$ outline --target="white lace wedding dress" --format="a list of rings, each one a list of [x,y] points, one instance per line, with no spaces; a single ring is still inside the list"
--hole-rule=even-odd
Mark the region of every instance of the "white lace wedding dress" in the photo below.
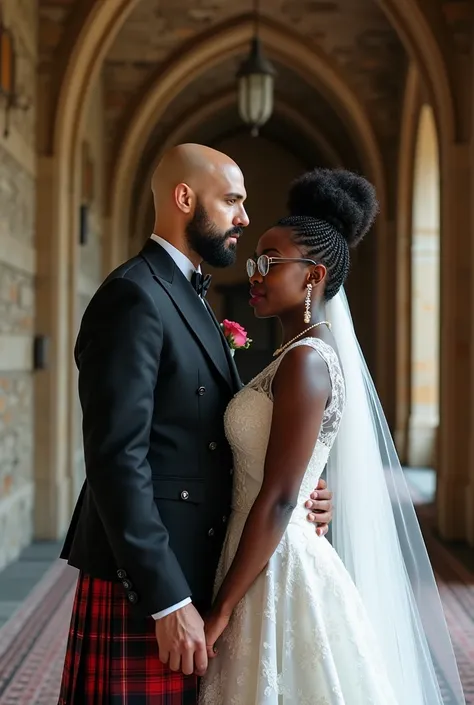
[[[208,672],[202,680],[199,699],[199,705],[397,705],[378,655],[378,649],[357,591],[349,575],[332,546],[325,538],[317,537],[313,525],[308,522],[304,503],[315,487],[324,468],[339,426],[345,400],[344,382],[337,355],[331,347],[319,339],[307,338],[290,346],[308,345],[314,348],[327,364],[332,385],[332,395],[324,415],[321,430],[299,492],[298,505],[276,550],[269,562],[235,610],[228,628],[217,643],[218,656],[210,662]],[[233,507],[216,581],[216,591],[233,560],[246,519],[262,483],[265,458],[272,418],[272,382],[283,354],[234,397],[226,412],[225,429],[235,457]]]

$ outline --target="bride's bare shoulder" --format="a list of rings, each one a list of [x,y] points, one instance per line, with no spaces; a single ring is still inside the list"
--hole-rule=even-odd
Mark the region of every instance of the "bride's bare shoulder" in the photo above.
[[[318,350],[318,346],[302,344],[288,350],[279,364],[273,381],[274,391],[285,388],[294,390],[303,389],[310,395],[330,394],[331,382],[327,364]]]

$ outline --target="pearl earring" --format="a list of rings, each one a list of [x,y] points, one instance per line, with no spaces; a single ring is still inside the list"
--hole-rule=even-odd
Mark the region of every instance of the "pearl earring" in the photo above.
[[[313,288],[310,282],[307,286],[307,292],[305,300],[305,304],[304,321],[305,324],[309,324],[311,320],[311,304],[312,288]]]

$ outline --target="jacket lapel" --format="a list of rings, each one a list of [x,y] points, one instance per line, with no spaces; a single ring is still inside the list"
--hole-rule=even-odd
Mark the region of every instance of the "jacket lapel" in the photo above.
[[[212,309],[207,301],[204,302],[212,319],[219,332],[230,370],[232,376],[234,388],[236,393],[242,388],[243,384],[229,346],[215,315]]]
[[[163,287],[173,302],[184,321],[213,365],[234,392],[235,382],[233,370],[228,361],[225,349],[222,344],[220,331],[216,330],[215,317],[209,315],[208,305],[204,306],[202,301],[198,296],[190,283],[175,264],[173,260],[158,243],[150,240],[145,246],[140,254],[147,263],[157,283]]]

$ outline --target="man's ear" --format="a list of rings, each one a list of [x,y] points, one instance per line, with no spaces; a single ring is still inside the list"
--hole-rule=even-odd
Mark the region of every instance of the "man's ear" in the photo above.
[[[177,206],[183,213],[188,214],[192,212],[195,202],[195,196],[194,192],[188,185],[184,183],[179,183],[176,187],[174,192],[175,200]]]
[[[322,283],[325,279],[327,275],[327,268],[322,264],[320,263],[311,268],[308,282],[315,286]]]

